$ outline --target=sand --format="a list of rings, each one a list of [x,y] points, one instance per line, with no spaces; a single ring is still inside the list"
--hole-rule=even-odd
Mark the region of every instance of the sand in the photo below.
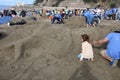
[[[65,24],[50,24],[50,21],[46,18],[39,18],[41,19],[35,22],[31,20],[25,19],[27,20],[27,24],[23,25],[7,26],[6,24],[2,25],[0,25],[0,32],[4,33],[4,34],[0,39],[0,80],[119,80],[120,78],[120,66],[119,62],[117,67],[112,68],[111,66],[110,68],[108,61],[104,60],[99,54],[99,50],[103,48],[103,45],[98,47],[94,47],[94,49],[95,61],[92,62],[88,61],[84,61],[80,63],[77,58],[77,54],[78,54],[81,47],[80,35],[85,33],[89,35],[90,36],[90,40],[96,40],[101,39],[110,32],[115,30],[119,28],[120,24],[119,21],[111,21],[113,20],[107,21],[105,20],[100,23],[98,27],[85,27],[85,25],[84,18],[76,17],[72,17],[67,20],[65,20]]]

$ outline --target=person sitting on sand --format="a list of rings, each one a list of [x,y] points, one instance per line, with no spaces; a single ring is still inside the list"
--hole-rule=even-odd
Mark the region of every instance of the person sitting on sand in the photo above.
[[[81,34],[82,46],[82,50],[79,50],[82,52],[78,55],[79,61],[85,60],[89,60],[93,61],[94,60],[93,57],[94,57],[93,54],[93,50],[92,46],[89,42],[89,36],[87,34],[83,34],[82,36]]]

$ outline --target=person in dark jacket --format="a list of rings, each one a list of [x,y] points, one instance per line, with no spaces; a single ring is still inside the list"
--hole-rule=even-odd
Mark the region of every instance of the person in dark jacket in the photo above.
[[[26,15],[26,11],[24,10],[22,10],[20,14],[20,16],[25,17]]]

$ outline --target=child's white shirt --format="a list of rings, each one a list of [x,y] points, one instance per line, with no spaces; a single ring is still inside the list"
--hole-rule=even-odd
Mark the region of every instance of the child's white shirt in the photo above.
[[[93,53],[93,49],[91,44],[88,42],[86,41],[82,43],[82,56],[85,58],[93,58],[94,57]]]

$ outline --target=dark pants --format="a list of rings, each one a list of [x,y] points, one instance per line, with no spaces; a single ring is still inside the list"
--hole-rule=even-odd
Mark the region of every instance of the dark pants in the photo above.
[[[108,15],[109,19],[110,20],[111,20],[113,16],[114,15],[110,14]]]
[[[116,14],[112,14],[112,19],[115,20],[116,18]]]
[[[52,25],[55,21],[56,20],[58,21],[58,25],[59,24],[63,23],[64,24],[63,20],[58,18],[54,16],[52,20]]]

